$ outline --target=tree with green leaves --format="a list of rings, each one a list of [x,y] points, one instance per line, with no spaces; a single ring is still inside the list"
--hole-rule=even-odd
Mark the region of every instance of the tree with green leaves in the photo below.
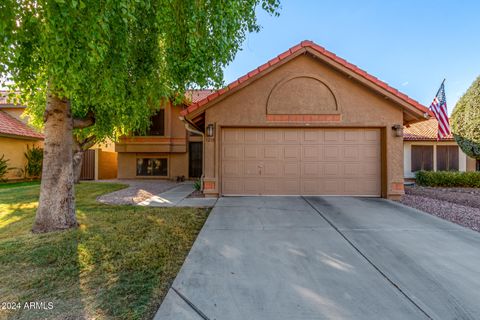
[[[451,121],[452,131],[456,141],[465,154],[475,159],[480,159],[480,77],[478,77],[472,84],[464,95],[460,99],[457,103],[452,113],[450,121]]]
[[[151,115],[170,99],[181,99],[186,89],[194,87],[219,87],[223,80],[223,67],[232,61],[247,33],[259,31],[255,12],[259,6],[271,14],[277,14],[280,0],[19,0],[1,0],[0,5],[0,78],[21,93],[17,101],[27,105],[27,111],[38,125],[43,126],[45,136],[41,191],[33,232],[44,232],[66,229],[77,226],[74,195],[73,151],[76,141],[114,139],[120,135],[147,129]]]

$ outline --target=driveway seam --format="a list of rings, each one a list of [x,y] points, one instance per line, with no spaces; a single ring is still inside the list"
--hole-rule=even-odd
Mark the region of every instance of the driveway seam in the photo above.
[[[378,267],[352,242],[348,238],[341,230],[334,225],[332,221],[331,221],[319,210],[315,206],[303,196],[301,198],[314,210],[343,238],[344,238],[351,247],[356,251],[376,270],[409,301],[414,305],[429,319],[433,319],[425,310],[414,301],[392,280]]]
[[[203,319],[205,320],[209,320],[211,319],[207,316],[197,307],[186,297],[176,289],[172,286],[171,289],[186,303]]]

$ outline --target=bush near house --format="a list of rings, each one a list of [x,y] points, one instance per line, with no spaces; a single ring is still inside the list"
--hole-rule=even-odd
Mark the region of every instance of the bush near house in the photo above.
[[[2,182],[4,181],[4,177],[8,171],[9,170],[8,165],[8,160],[4,158],[6,157],[3,154],[0,158],[0,182]]]
[[[418,171],[415,175],[417,184],[422,186],[439,187],[465,187],[480,188],[480,172],[469,172],[447,171]]]
[[[27,150],[24,154],[27,161],[24,171],[25,175],[25,178],[40,178],[42,171],[43,153],[43,149],[39,147],[33,146],[30,148],[27,144]]]

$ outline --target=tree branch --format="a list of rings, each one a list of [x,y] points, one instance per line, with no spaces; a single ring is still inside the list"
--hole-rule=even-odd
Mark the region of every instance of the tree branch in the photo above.
[[[76,129],[81,129],[89,127],[95,124],[95,120],[94,113],[91,111],[89,111],[86,116],[87,117],[81,118],[74,118],[73,121],[73,127]]]
[[[85,151],[87,150],[94,145],[97,141],[97,137],[94,135],[88,137],[82,140],[79,140],[77,136],[74,135],[73,140],[74,143],[73,148],[74,153],[79,152]]]
[[[83,150],[86,150],[93,146],[97,141],[97,137],[95,135],[91,135],[93,136],[88,137],[81,142],[80,145]]]

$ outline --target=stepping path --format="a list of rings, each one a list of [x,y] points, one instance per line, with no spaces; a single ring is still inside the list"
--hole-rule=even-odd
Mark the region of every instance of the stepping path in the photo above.
[[[213,207],[217,201],[217,198],[187,198],[194,190],[192,184],[186,183],[154,196],[137,204],[141,206],[166,207]]]

